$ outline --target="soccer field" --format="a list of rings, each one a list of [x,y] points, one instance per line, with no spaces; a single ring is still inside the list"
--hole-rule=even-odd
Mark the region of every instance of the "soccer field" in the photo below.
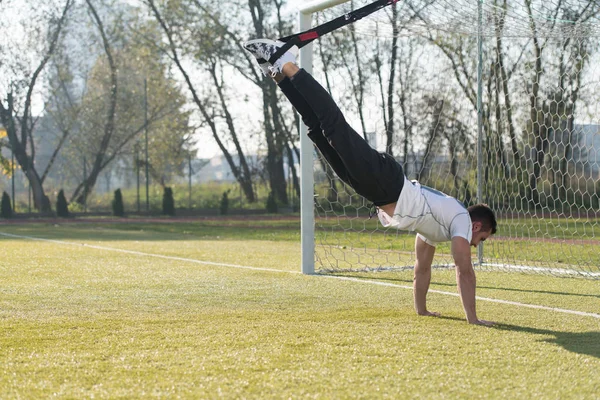
[[[134,224],[0,225],[0,384],[1,398],[151,398],[528,398],[598,398],[600,394],[600,281],[490,272],[478,272],[478,315],[499,324],[491,328],[466,324],[452,270],[434,270],[428,308],[443,313],[441,318],[419,317],[412,311],[412,271],[315,276],[300,275],[300,245],[297,231],[237,226],[229,229],[199,222],[192,224]]]

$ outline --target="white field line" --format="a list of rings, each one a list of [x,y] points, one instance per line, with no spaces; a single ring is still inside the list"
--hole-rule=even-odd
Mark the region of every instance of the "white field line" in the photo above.
[[[88,244],[33,237],[9,234],[0,231],[0,235],[8,237],[31,240],[47,242],[63,245],[82,246],[89,248],[128,254],[178,261],[193,263],[205,265],[245,269],[259,271],[275,272],[300,274],[300,271],[288,271],[273,269],[239,265],[233,264],[221,263],[171,256],[121,249],[103,246],[91,245]]]
[[[300,271],[288,271],[223,263],[219,263],[186,258],[161,255],[157,254],[101,246],[91,245],[80,243],[17,235],[0,232],[1,236],[38,241],[47,242],[63,245],[82,246],[95,249],[156,258],[200,264],[205,265],[226,267],[258,271],[300,274]],[[511,305],[519,307],[528,308],[595,318],[600,320],[600,314],[530,304],[491,298],[477,296],[476,299],[480,301],[490,302]],[[400,285],[387,282],[375,281],[349,277],[344,277],[328,275],[316,275],[322,278],[334,279],[366,284],[370,284],[409,290],[413,290],[413,286]],[[460,297],[458,293],[435,290],[430,289],[429,292],[448,296]]]
[[[555,312],[570,314],[581,316],[586,316],[600,319],[600,314],[558,308],[522,303],[498,299],[477,296],[476,299],[482,301],[504,304],[527,308],[537,309]],[[399,288],[411,290],[414,288],[411,286],[400,285],[386,282],[366,280],[358,278],[345,277],[322,275],[322,277],[349,281],[363,283],[375,284],[375,285]],[[428,292],[450,296],[459,297],[459,293],[448,292],[430,289]]]

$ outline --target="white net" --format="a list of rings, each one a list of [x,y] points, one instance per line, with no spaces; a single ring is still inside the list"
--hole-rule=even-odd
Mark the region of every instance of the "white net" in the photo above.
[[[314,44],[314,75],[332,94],[350,123],[376,149],[389,152],[404,166],[406,176],[457,198],[467,206],[481,201],[490,205],[499,217],[499,231],[473,262],[478,269],[503,270],[600,278],[600,222],[600,152],[599,81],[600,5],[586,1],[482,1],[480,26],[477,0],[429,1],[402,1],[322,38]],[[381,228],[376,218],[369,219],[369,204],[336,177],[321,159],[315,165],[317,270],[325,271],[409,268],[414,264],[414,233]],[[313,15],[315,26],[369,3],[355,0]],[[452,266],[448,245],[439,245],[434,263],[439,266]],[[479,55],[481,57],[482,107],[481,124],[477,115]],[[478,31],[482,37],[482,52],[478,52]]]

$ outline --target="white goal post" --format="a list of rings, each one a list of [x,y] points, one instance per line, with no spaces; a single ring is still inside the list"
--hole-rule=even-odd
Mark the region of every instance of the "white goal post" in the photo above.
[[[300,209],[301,213],[301,271],[305,274],[315,274],[315,231],[314,208],[314,180],[313,171],[314,159],[313,155],[314,149],[313,145],[307,135],[307,128],[300,119],[300,147],[301,159],[300,163],[301,167],[301,205]],[[299,8],[298,21],[298,27],[300,32],[306,31],[312,27],[312,17],[314,13],[341,4],[349,2],[351,0],[318,0],[307,3]],[[313,45],[309,44],[300,50],[300,66],[310,73],[312,73],[313,65]]]
[[[314,198],[314,180],[313,171],[314,159],[313,154],[314,150],[313,145],[307,135],[307,128],[300,119],[300,150],[301,158],[300,162],[301,170],[301,205],[300,209],[301,215],[301,271],[305,274],[315,274],[315,241]],[[299,9],[298,22],[298,27],[301,32],[312,28],[312,14],[330,7],[350,1],[351,0],[317,0],[304,5]],[[300,49],[300,66],[310,73],[312,73],[313,62],[312,43]]]

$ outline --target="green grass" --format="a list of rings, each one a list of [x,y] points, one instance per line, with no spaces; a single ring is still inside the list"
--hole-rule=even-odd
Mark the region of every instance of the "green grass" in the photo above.
[[[0,236],[0,386],[3,398],[150,398],[504,398],[595,398],[600,392],[600,319],[482,301],[478,302],[479,317],[499,322],[494,329],[465,324],[459,298],[432,292],[428,298],[430,309],[444,313],[442,318],[417,317],[412,309],[411,279],[411,271],[344,274],[362,280],[355,282],[299,274],[299,236],[294,228],[270,228],[242,227],[231,221],[227,224],[140,224],[13,225],[0,227],[1,232],[69,242],[65,244]],[[482,272],[478,274],[478,296],[594,313],[600,312],[600,281]],[[453,272],[435,269],[431,289],[456,293]],[[181,258],[270,269],[274,272],[190,262]],[[141,253],[176,257],[180,259],[156,258]],[[372,281],[390,283],[396,286],[372,285]]]
[[[394,229],[382,230],[380,226],[376,232],[378,221],[361,216],[351,219],[344,218],[320,220],[316,235],[316,240],[322,254],[328,253],[338,259],[343,258],[354,264],[358,261],[365,266],[413,265],[412,253],[414,246],[414,235],[399,232]],[[588,271],[599,272],[600,258],[597,242],[577,240],[577,231],[582,231],[585,225],[593,226],[594,230],[578,239],[600,238],[597,221],[568,221],[574,232],[569,235],[562,235],[563,243],[541,238],[528,240],[507,238],[504,232],[512,221],[500,221],[499,237],[490,239],[485,246],[485,262],[490,263],[506,263],[514,265],[527,265],[537,267],[568,268],[579,265],[591,266]],[[212,240],[222,238],[282,241],[300,241],[300,222],[298,216],[244,217],[205,219],[199,221],[171,223],[165,218],[165,223],[152,225],[152,231],[159,233],[177,234],[205,240]],[[98,228],[92,229],[118,229],[130,231],[142,231],[148,228],[148,224],[131,217],[127,224],[113,224],[109,219]],[[444,256],[439,258],[439,263],[448,263],[450,250],[448,244],[441,244],[437,250],[437,254]],[[510,234],[528,237],[526,232],[520,231]],[[531,220],[521,224],[532,224]],[[339,267],[346,267],[343,262]],[[335,268],[329,264],[327,268]]]

